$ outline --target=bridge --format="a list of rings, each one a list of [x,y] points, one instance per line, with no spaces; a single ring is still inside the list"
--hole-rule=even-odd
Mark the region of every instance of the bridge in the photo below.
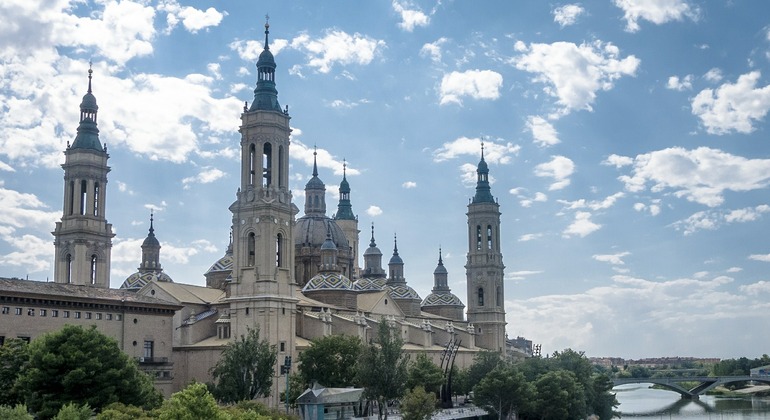
[[[750,381],[759,382],[770,385],[770,377],[746,376],[732,376],[710,377],[697,376],[691,377],[650,378],[614,378],[613,381],[614,386],[629,384],[637,384],[648,383],[658,385],[666,389],[677,392],[685,399],[698,399],[700,395],[720,385],[738,382],[746,382]],[[688,390],[681,383],[692,383],[695,382],[699,384]]]

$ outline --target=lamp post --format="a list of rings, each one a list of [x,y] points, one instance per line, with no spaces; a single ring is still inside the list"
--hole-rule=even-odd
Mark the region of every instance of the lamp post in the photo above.
[[[289,374],[291,367],[291,356],[286,356],[284,360],[284,365],[280,366],[280,370],[281,374],[285,374],[286,379],[285,396],[286,402],[285,400],[285,405],[286,413],[289,414]]]

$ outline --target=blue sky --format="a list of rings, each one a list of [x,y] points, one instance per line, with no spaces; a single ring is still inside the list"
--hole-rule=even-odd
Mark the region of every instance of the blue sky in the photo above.
[[[52,231],[61,214],[64,147],[74,137],[89,61],[93,61],[95,95],[98,101],[100,137],[111,155],[106,214],[115,231],[111,286],[116,287],[138,267],[152,208],[165,271],[177,282],[204,284],[203,274],[225,251],[238,178],[238,124],[243,102],[253,100],[256,59],[263,45],[265,14],[270,14],[271,48],[276,57],[279,99],[292,115],[291,184],[296,205],[303,209],[304,185],[311,175],[313,146],[318,148],[320,178],[326,183],[329,214],[335,209],[344,160],[365,245],[371,223],[375,223],[377,243],[388,258],[395,232],[408,283],[423,296],[429,294],[440,245],[453,291],[465,301],[466,210],[483,139],[496,197],[501,206],[508,336],[526,336],[548,353],[570,347],[593,356],[646,357],[661,356],[756,357],[767,352],[770,337],[762,331],[770,305],[770,239],[768,116],[770,105],[770,7],[763,1],[615,0],[578,2],[508,1],[149,1],[48,1],[43,4],[14,0],[0,4],[0,106],[0,275],[43,280],[52,277]]]

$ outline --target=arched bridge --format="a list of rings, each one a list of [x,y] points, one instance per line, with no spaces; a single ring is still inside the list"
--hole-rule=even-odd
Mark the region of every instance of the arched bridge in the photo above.
[[[693,399],[697,399],[702,394],[716,387],[717,386],[737,382],[745,382],[750,381],[759,382],[770,385],[770,377],[745,376],[697,377],[646,378],[613,378],[614,386],[629,384],[633,384],[648,383],[658,385],[664,388],[677,392],[682,395],[682,398]],[[691,383],[696,381],[698,385],[691,389],[684,388],[680,383]]]

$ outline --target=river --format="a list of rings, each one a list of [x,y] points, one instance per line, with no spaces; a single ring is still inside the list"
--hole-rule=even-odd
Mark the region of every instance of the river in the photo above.
[[[721,419],[739,419],[743,420],[770,419],[770,397],[724,397],[704,395],[697,400],[683,400],[677,392],[649,388],[649,384],[629,384],[616,387],[613,389],[620,404],[617,409],[621,412],[621,419],[675,419],[682,420]]]

